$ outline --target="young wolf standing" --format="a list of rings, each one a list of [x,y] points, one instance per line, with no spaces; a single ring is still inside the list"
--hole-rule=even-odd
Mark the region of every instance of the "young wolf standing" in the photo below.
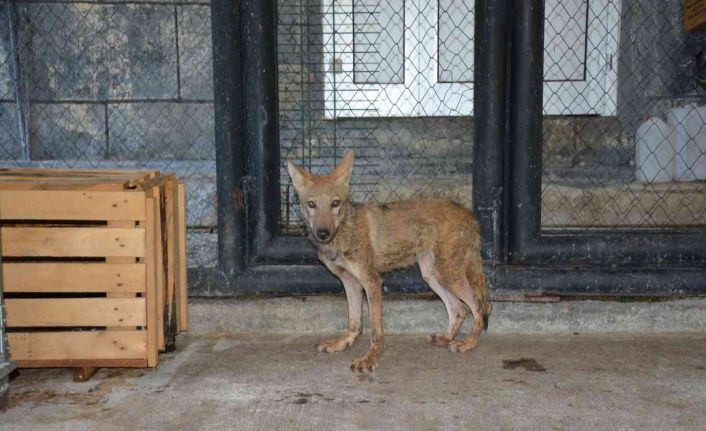
[[[358,204],[348,201],[350,180],[354,157],[350,150],[335,170],[328,175],[316,176],[289,161],[288,170],[298,195],[311,239],[317,247],[319,258],[330,271],[340,278],[345,289],[348,305],[348,330],[342,337],[321,342],[317,348],[328,353],[341,351],[351,345],[362,332],[361,319],[364,290],[367,298],[372,331],[370,348],[366,355],[353,361],[351,370],[372,371],[377,367],[383,343],[382,292],[382,273],[418,263],[423,277],[432,290],[441,298],[447,310],[449,321],[446,332],[429,336],[430,343],[440,346],[448,346],[452,352],[465,352],[475,346],[492,310],[482,268],[478,222],[469,210],[449,200],[408,200],[379,205],[370,203]],[[455,341],[467,313],[466,305],[473,315],[473,326],[470,334],[465,340]]]

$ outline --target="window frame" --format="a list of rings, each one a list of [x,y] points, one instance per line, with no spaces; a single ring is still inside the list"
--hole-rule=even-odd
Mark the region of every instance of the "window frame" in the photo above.
[[[354,69],[354,5],[357,0],[323,0],[322,5],[324,117],[328,119],[348,118],[443,117],[473,115],[474,82],[439,82],[438,42],[439,1],[403,0],[405,28],[404,35],[404,83],[393,84],[356,83]],[[587,14],[585,42],[584,80],[544,81],[544,115],[591,115],[614,116],[617,110],[617,59],[620,28],[620,4],[615,0],[586,0]],[[427,36],[419,42],[415,32]]]

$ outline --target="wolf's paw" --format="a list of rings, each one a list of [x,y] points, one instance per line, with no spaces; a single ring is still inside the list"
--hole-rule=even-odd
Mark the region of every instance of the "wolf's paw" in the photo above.
[[[428,341],[432,344],[442,347],[448,346],[451,342],[449,338],[444,335],[440,334],[432,334],[428,336]]]
[[[324,340],[317,345],[317,350],[321,352],[333,353],[343,351],[352,344],[354,340],[349,337],[345,336],[340,338],[328,340]]]
[[[365,372],[366,371],[371,372],[375,370],[378,366],[379,362],[378,355],[373,355],[367,354],[363,357],[358,359],[354,359],[350,367],[351,371]]]
[[[455,352],[465,352],[474,348],[478,342],[475,338],[471,340],[461,341],[453,341],[449,343],[449,347],[450,351]]]

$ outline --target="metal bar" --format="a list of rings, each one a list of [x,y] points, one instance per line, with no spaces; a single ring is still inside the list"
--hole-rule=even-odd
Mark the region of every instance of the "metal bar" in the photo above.
[[[511,262],[517,250],[524,249],[538,237],[540,226],[542,120],[543,104],[542,96],[543,84],[543,40],[544,2],[540,0],[514,0],[511,51],[511,67],[510,148],[510,200],[509,215],[510,221],[509,250]]]
[[[89,105],[104,104],[116,105],[125,104],[150,103],[170,103],[193,104],[210,104],[214,101],[210,99],[199,99],[173,98],[169,98],[158,98],[118,99],[95,99],[91,100],[69,99],[56,99],[52,100],[46,99],[36,99],[32,98],[28,99],[28,103],[33,104],[61,105],[64,104]],[[4,99],[0,99],[0,102],[9,103],[14,102],[14,100]]]
[[[657,270],[649,268],[619,268],[593,265],[581,267],[567,266],[523,265],[499,265],[497,269],[497,283],[492,290],[493,299],[509,294],[525,295],[529,293],[558,294],[565,296],[582,296],[588,294],[677,296],[703,296],[706,284],[706,268],[694,268]],[[190,297],[227,297],[247,295],[285,295],[342,293],[340,282],[321,265],[256,265],[248,268],[238,279],[238,291],[226,289],[220,280],[220,275],[215,269],[197,268],[189,270]],[[384,279],[385,294],[408,293],[429,293],[429,290],[416,269],[391,273]]]
[[[274,0],[243,0],[241,8],[242,24],[242,39],[243,107],[244,123],[243,144],[246,148],[248,177],[248,227],[251,253],[258,254],[277,233],[280,204],[279,181],[279,168],[280,164],[279,141],[276,23],[276,5]]]
[[[326,270],[322,264],[304,265],[252,265],[244,272],[238,275],[238,292],[222,289],[217,274],[209,273],[205,269],[193,270],[189,274],[191,296],[216,297],[247,295],[281,295],[342,293],[343,289],[339,279]],[[417,269],[398,271],[390,274],[385,278],[384,287],[386,293],[420,293],[429,291]]]
[[[475,7],[475,60],[474,81],[476,82],[474,98],[475,121],[473,181],[473,202],[476,215],[480,220],[483,253],[485,258],[497,263],[503,259],[502,237],[500,228],[503,224],[501,211],[504,197],[504,168],[506,137],[505,126],[506,122],[507,56],[507,1],[477,0]]]
[[[535,266],[505,265],[498,270],[497,278],[503,289],[524,292],[535,292],[577,295],[602,293],[607,294],[634,295],[703,295],[706,291],[706,269],[702,267],[680,269],[671,267],[663,270],[656,270],[652,268],[618,268],[611,266],[588,265],[584,267],[539,265]]]
[[[281,264],[315,264],[319,263],[316,251],[309,239],[302,236],[277,235],[272,237],[265,247],[259,249],[257,255],[251,259],[253,264],[268,264],[272,265]]]
[[[241,41],[240,26],[240,0],[212,0],[211,7],[213,58],[215,140],[216,153],[217,191],[218,260],[219,268],[229,288],[234,288],[234,281],[237,274],[245,270],[247,259],[247,246],[246,213],[242,180],[246,175],[246,154],[242,136],[242,105]]]
[[[706,265],[706,232],[694,232],[689,234],[679,233],[655,233],[597,234],[542,234],[531,242],[523,244],[514,250],[512,262],[526,264],[578,264],[591,262],[598,265],[605,264],[640,265],[644,264],[681,266]]]

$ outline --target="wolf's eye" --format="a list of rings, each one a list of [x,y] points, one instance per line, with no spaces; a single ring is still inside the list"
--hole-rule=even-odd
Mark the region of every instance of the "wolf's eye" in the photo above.
[[[339,207],[341,205],[341,201],[339,200],[334,200],[333,202],[332,200],[331,207]]]
[[[316,203],[313,201],[309,201],[308,200],[307,205],[310,208],[314,208],[316,207]]]

